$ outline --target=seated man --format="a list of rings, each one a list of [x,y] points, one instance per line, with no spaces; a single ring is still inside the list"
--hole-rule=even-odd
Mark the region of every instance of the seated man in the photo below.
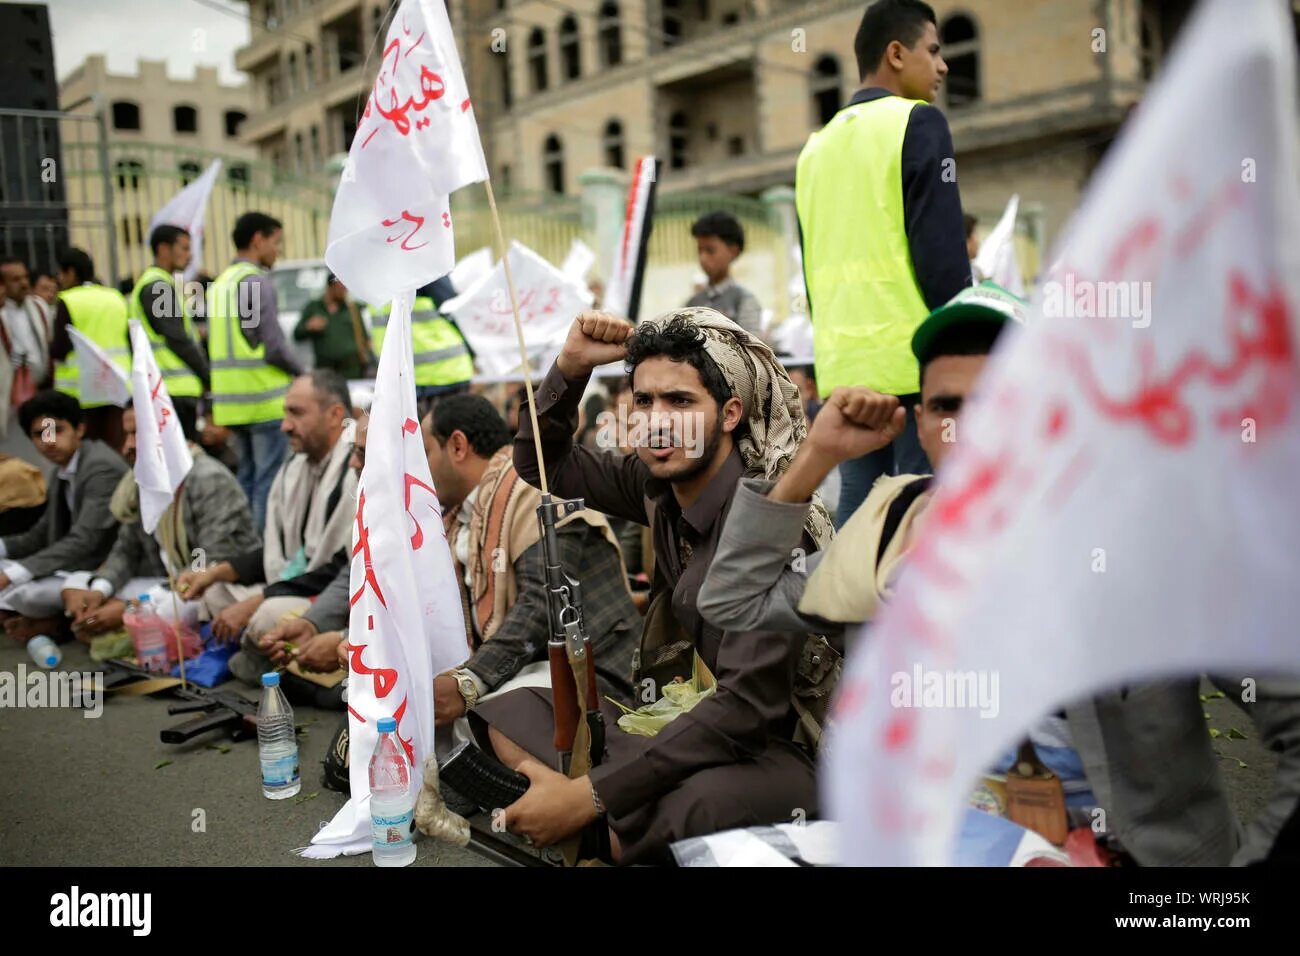
[[[348,466],[354,434],[351,399],[346,381],[333,370],[316,370],[295,379],[286,396],[282,427],[294,452],[275,477],[267,499],[267,518],[262,546],[178,577],[177,588],[184,599],[203,599],[216,636],[230,641],[245,635],[244,650],[256,650],[256,639],[287,613],[304,608],[346,560],[355,509],[356,472]],[[294,595],[268,599],[264,593],[266,583],[295,581]],[[231,660],[232,671],[243,680],[258,680],[253,667],[237,653]]]
[[[40,453],[58,468],[55,480],[50,483],[43,518],[25,532],[0,539],[0,615],[10,636],[23,642],[39,634],[60,632],[65,624],[61,594],[64,573],[97,567],[109,553],[118,525],[110,509],[110,500],[127,466],[118,453],[100,441],[84,439],[85,425],[78,400],[56,391],[42,391],[20,407],[20,423]]]
[[[233,473],[200,449],[196,428],[196,403],[192,398],[175,397],[172,403],[193,457],[193,465],[181,487],[182,505],[180,534],[175,529],[172,506],[167,507],[152,535],[144,530],[139,511],[139,493],[133,471],[125,472],[109,506],[119,523],[113,547],[104,562],[93,572],[76,572],[63,580],[62,600],[69,615],[74,616],[73,631],[82,641],[122,627],[126,600],[166,584],[169,575],[190,567],[199,555],[208,561],[220,561],[257,547],[257,538],[249,506]],[[127,407],[123,415],[125,443],[121,453],[132,467],[136,459],[136,420],[133,408]],[[186,624],[195,624],[199,610],[197,602],[184,602],[190,606],[177,609]],[[154,603],[166,617],[172,614],[163,594],[154,594]]]
[[[422,422],[425,447],[468,613],[466,640],[471,653],[464,666],[434,678],[435,722],[441,727],[463,716],[485,695],[505,688],[530,665],[545,661],[549,629],[542,546],[536,511],[540,494],[520,478],[511,459],[510,434],[499,414],[482,395],[457,395],[440,399]],[[625,701],[631,698],[632,657],[640,623],[629,594],[616,540],[604,516],[586,509],[562,521],[558,529],[561,562],[568,573],[582,582],[585,623],[593,642],[599,691]],[[349,615],[349,564],[303,616],[279,624],[260,641],[275,662],[297,658],[301,666],[332,670],[333,649],[342,641]]]
[[[805,641],[785,634],[719,630],[703,622],[694,599],[713,559],[721,527],[739,480],[746,475],[779,477],[806,431],[797,390],[777,363],[769,347],[711,309],[683,308],[635,326],[605,313],[585,312],[576,319],[557,361],[539,387],[537,408],[550,491],[564,497],[582,497],[588,507],[652,527],[655,559],[652,594],[641,637],[641,673],[655,690],[675,677],[689,676],[696,656],[716,678],[716,690],[651,737],[632,736],[617,726],[618,712],[601,701],[608,729],[605,760],[584,776],[569,780],[555,771],[550,690],[521,688],[481,704],[472,717],[488,725],[487,742],[502,762],[527,774],[532,782],[527,794],[506,810],[506,826],[542,846],[567,838],[606,813],[620,863],[669,860],[668,847],[674,840],[737,826],[784,821],[817,811],[813,760],[795,741],[794,677]],[[630,368],[637,412],[636,452],[622,457],[573,444],[579,402],[594,367],[624,358]],[[531,424],[523,414],[513,454],[520,474],[532,484],[540,479]],[[824,509],[812,509],[802,546],[809,551],[829,541],[831,523]]]
[[[1300,796],[1300,688],[1295,681],[1257,679],[1257,699],[1246,707],[1268,747],[1282,755],[1272,797],[1244,835],[1228,800],[1198,698],[1199,680],[1192,678],[1145,684],[1080,701],[1043,720],[1028,734],[1038,758],[1061,778],[1072,824],[1092,825],[1091,806],[1105,807],[1112,844],[1143,865],[1224,865],[1261,859]],[[887,445],[902,421],[896,398],[853,387],[833,390],[789,470],[777,483],[746,479],[737,493],[714,562],[698,598],[701,614],[717,627],[854,633],[886,601],[929,502],[929,477],[912,475],[881,477],[826,551],[790,565],[811,493],[838,463]],[[1007,319],[1023,316],[1022,302],[988,281],[959,293],[918,327],[911,346],[920,364],[921,403],[916,410],[919,438],[927,456],[938,468],[960,433],[960,414]],[[1240,700],[1241,680],[1212,678],[1235,700]],[[1009,768],[1014,755],[1008,753],[997,768]]]

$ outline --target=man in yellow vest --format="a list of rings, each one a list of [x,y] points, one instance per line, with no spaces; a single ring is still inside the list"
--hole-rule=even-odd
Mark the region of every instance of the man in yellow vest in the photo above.
[[[277,219],[259,212],[246,212],[237,219],[232,233],[237,257],[212,283],[207,292],[208,350],[211,368],[211,417],[213,424],[228,428],[239,458],[236,476],[249,500],[259,535],[265,525],[266,503],[271,485],[287,451],[287,437],[281,430],[285,395],[293,378],[304,372],[291,350],[279,323],[275,289],[269,273],[279,254],[283,227]]]
[[[412,311],[412,336],[417,401],[422,415],[429,409],[436,398],[468,391],[474,370],[473,354],[462,334],[453,321],[440,314],[440,306],[456,294],[449,278],[444,276],[417,290]],[[379,356],[382,350],[391,303],[371,307],[372,334],[375,356]]]
[[[797,161],[796,200],[802,243],[805,280],[813,329],[816,380],[823,399],[836,387],[864,386],[882,394],[897,396],[907,411],[907,426],[889,446],[840,465],[841,485],[837,524],[842,524],[862,503],[875,480],[884,474],[927,473],[930,469],[917,437],[914,408],[919,399],[919,368],[910,346],[912,335],[926,316],[971,282],[952,139],[942,112],[931,105],[948,70],[940,54],[934,11],[921,0],[877,0],[864,13],[854,44],[861,85],[848,104],[810,138]]]
[[[55,389],[80,400],[79,363],[68,328],[72,327],[99,346],[129,379],[131,364],[127,321],[128,311],[126,299],[119,291],[94,282],[94,262],[85,251],[71,247],[59,258],[59,291],[50,353],[55,365]],[[86,437],[103,442],[112,448],[120,448],[124,437],[121,408],[105,403],[82,402]]]
[[[195,337],[190,318],[185,309],[185,296],[176,275],[184,272],[191,259],[190,235],[185,229],[171,225],[159,225],[149,236],[155,264],[144,270],[135,284],[128,300],[130,318],[139,319],[150,340],[156,361],[171,396],[198,398],[208,390],[209,372],[206,354]]]

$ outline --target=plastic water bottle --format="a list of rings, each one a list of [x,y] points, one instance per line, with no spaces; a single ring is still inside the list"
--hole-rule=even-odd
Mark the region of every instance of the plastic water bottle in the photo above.
[[[263,697],[258,709],[257,724],[263,794],[269,799],[277,800],[292,797],[300,792],[299,754],[294,727],[293,711],[280,687],[280,673],[274,671],[262,674]]]
[[[380,735],[369,763],[370,805],[372,828],[372,858],[375,866],[398,867],[409,865],[416,857],[416,848],[413,841],[415,826],[413,815],[415,800],[411,793],[412,770],[405,751],[396,735],[397,721],[390,716],[378,719],[377,728]]]
[[[166,627],[151,605],[149,595],[145,593],[138,596],[138,605],[124,614],[124,622],[132,641],[137,659],[142,667],[150,671],[167,671],[168,665]]]
[[[58,666],[61,661],[61,651],[58,646],[49,636],[40,635],[28,641],[26,648],[33,661],[39,666],[46,669],[51,669]]]

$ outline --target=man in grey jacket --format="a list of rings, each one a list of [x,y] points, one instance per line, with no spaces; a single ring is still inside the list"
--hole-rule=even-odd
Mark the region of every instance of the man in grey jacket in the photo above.
[[[1245,829],[1231,807],[1204,717],[1197,676],[1120,688],[1065,707],[1071,739],[1101,814],[1094,820],[1114,842],[1141,865],[1220,865],[1252,863],[1263,858],[1300,797],[1300,680],[1244,675],[1210,679],[1251,717],[1265,746],[1280,756],[1270,799]],[[854,562],[848,572],[862,581],[862,592],[877,593],[870,568],[894,548],[881,541],[873,554],[850,554],[839,539],[828,550],[805,556],[797,549],[810,493],[839,461],[887,440],[897,400],[861,389],[837,389],[830,397],[780,484],[744,478],[736,495],[708,576],[697,598],[701,614],[715,626],[727,629],[819,630],[830,637],[856,631],[873,613],[845,614],[846,608],[811,608],[805,599],[811,575],[829,570],[836,561]],[[921,364],[922,405],[917,416],[922,445],[937,467],[952,443],[936,441],[925,421],[932,403],[955,426],[967,390],[973,385],[985,359],[964,345],[945,355],[953,339],[917,353]],[[907,509],[925,508],[924,494]],[[856,594],[843,604],[862,606]],[[871,506],[875,490],[859,510]]]
[[[108,507],[114,491],[127,465],[116,451],[98,441],[84,439],[85,423],[79,402],[67,395],[53,391],[42,391],[20,407],[20,423],[42,455],[59,469],[49,489],[43,518],[25,532],[0,539],[0,615],[9,636],[22,641],[63,627],[60,573],[93,568],[108,554],[118,526]]]

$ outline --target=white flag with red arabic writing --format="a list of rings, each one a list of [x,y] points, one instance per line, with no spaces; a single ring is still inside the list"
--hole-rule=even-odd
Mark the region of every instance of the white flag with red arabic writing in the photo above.
[[[1294,488],[1300,469],[1300,321],[1300,227],[1294,49],[1283,3],[1206,0],[1184,29],[1184,40],[1101,169],[1063,245],[1062,267],[1035,296],[1036,319],[991,361],[912,549],[892,601],[866,635],[838,693],[827,768],[829,808],[842,827],[844,861],[852,865],[950,863],[954,832],[969,788],[1002,749],[1015,744],[1039,718],[1069,701],[1142,680],[1231,668],[1259,674],[1300,671],[1300,550],[1300,510]],[[997,676],[996,701],[960,703],[956,692]],[[902,686],[918,667],[926,687]]]
[[[395,717],[399,737],[413,765],[412,802],[421,782],[424,759],[434,748],[433,676],[463,662],[466,652],[463,614],[439,504],[428,465],[416,403],[410,328],[413,293],[408,290],[394,301],[385,348],[381,354],[367,434],[366,461],[360,478],[352,546],[348,697],[351,797],[330,823],[315,835],[302,856],[319,859],[371,850],[368,764],[378,736],[375,727],[379,717]]]
[[[128,322],[133,352],[132,377],[132,404],[136,425],[136,455],[134,474],[139,493],[139,502],[142,525],[146,532],[152,533],[193,465],[193,458],[162,375],[156,362],[147,334],[138,320],[133,319]]]
[[[69,324],[67,328],[77,357],[79,398],[83,404],[96,403],[107,403],[124,407],[131,397],[131,386],[127,375],[97,343]]]
[[[591,306],[593,299],[585,285],[558,269],[531,249],[516,241],[512,241],[508,254],[525,341],[532,357],[560,348],[576,314]],[[499,262],[462,294],[444,304],[441,311],[453,318],[473,349],[480,372],[486,376],[503,375],[519,368],[521,362],[510,297],[503,264]]]
[[[149,225],[149,234],[159,225],[172,225],[186,229],[190,235],[191,249],[191,259],[184,271],[183,278],[187,281],[193,280],[198,274],[203,265],[204,224],[207,203],[222,167],[222,160],[216,158],[199,177],[187,185],[154,214]]]
[[[457,188],[489,178],[464,75],[444,4],[438,0],[403,0],[390,22],[376,79],[351,146],[332,210],[325,259],[358,299],[375,304],[388,303],[399,290],[420,286],[450,272],[456,264],[449,197]]]

